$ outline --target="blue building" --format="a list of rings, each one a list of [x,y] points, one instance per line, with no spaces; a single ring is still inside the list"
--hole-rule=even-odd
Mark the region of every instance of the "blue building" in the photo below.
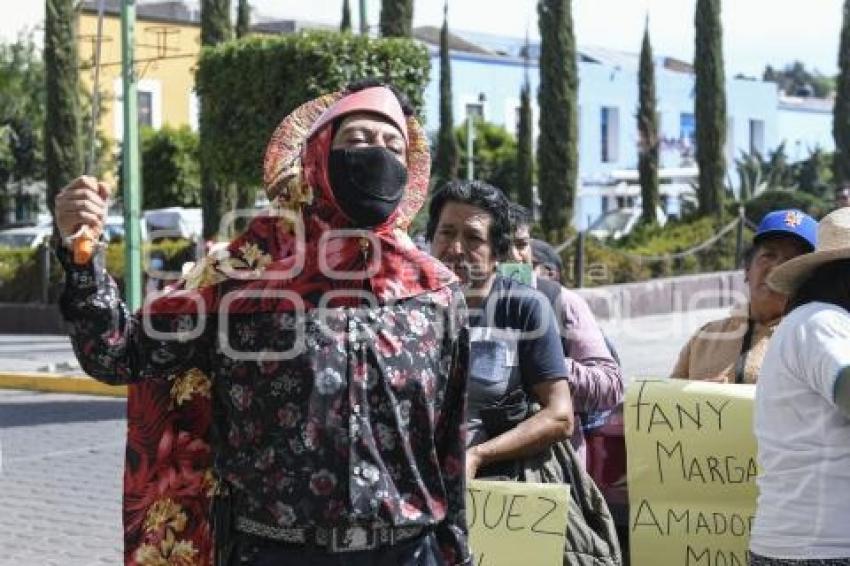
[[[574,224],[581,229],[607,211],[639,205],[639,188],[637,184],[637,129],[635,116],[638,104],[638,55],[596,47],[580,47],[578,51],[579,93],[578,99],[579,163],[580,185],[576,200]],[[806,158],[815,146],[828,151],[833,148],[831,133],[832,100],[800,99],[781,96],[773,82],[734,78],[727,81],[727,159],[732,185],[737,183],[732,160],[743,152],[757,151],[765,155],[785,141],[787,154],[793,160]],[[520,90],[527,68],[533,94],[539,86],[538,45],[529,46],[529,59],[522,58],[524,40],[456,31],[451,56],[454,115],[457,125],[473,114],[516,133]],[[666,214],[678,215],[683,202],[694,198],[691,183],[697,175],[694,157],[694,74],[691,64],[669,57],[656,57],[656,82],[662,142],[661,153],[662,203]],[[414,35],[427,42],[431,53],[432,79],[425,92],[427,128],[432,131],[439,127],[439,49],[432,28],[418,28]],[[539,113],[534,95],[532,101],[536,134]]]

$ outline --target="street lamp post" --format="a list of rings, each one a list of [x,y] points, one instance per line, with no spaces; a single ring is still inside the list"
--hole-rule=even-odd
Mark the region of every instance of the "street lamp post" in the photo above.
[[[469,107],[467,107],[467,180],[470,181],[474,180],[474,143],[475,137],[474,120],[480,117],[469,111]],[[485,93],[479,93],[478,98],[479,106],[481,110],[481,117],[483,117],[483,110],[486,99]]]
[[[474,133],[473,116],[471,112],[467,112],[467,146],[466,150],[467,154],[467,180],[470,181],[474,180],[474,157],[473,153],[474,149]]]
[[[123,113],[124,135],[122,144],[124,217],[125,221],[125,297],[127,305],[133,312],[141,306],[141,237],[139,224],[141,204],[140,193],[137,82],[134,65],[134,32],[136,15],[135,0],[122,0],[121,7]]]

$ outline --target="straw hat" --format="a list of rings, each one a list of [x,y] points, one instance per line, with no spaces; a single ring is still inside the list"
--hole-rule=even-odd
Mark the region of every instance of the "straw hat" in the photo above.
[[[769,276],[767,282],[770,287],[779,292],[789,294],[795,291],[811,274],[816,268],[833,261],[843,259],[850,259],[850,207],[845,207],[836,210],[822,219],[818,226],[817,246],[814,252],[801,255],[791,259],[776,267]]]

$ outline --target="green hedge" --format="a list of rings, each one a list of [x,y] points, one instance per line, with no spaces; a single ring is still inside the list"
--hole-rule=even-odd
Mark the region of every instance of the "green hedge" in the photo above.
[[[209,112],[201,116],[201,150],[203,158],[214,167],[216,176],[244,186],[260,186],[262,174],[261,166],[266,144],[279,122],[299,105],[320,95],[340,89],[353,80],[369,77],[386,78],[403,91],[417,109],[421,109],[430,66],[428,52],[423,44],[407,39],[370,39],[362,36],[332,32],[303,32],[279,37],[252,37],[203,49],[196,75],[197,90]]]
[[[38,263],[38,249],[12,249],[0,248],[0,302],[36,302],[41,300],[41,276]],[[182,240],[166,240],[161,242],[146,245],[143,251],[143,259],[152,253],[161,255],[164,259],[164,271],[179,272],[185,262],[194,261],[195,243]],[[124,247],[122,242],[108,245],[106,253],[107,271],[123,289],[124,259]],[[55,257],[51,255],[50,263],[51,267],[49,293],[50,302],[55,302],[60,294],[62,285],[62,269]]]
[[[641,259],[633,256],[662,256],[687,250],[699,245],[717,235],[719,230],[734,220],[734,216],[724,216],[720,221],[707,217],[670,222],[664,227],[639,227],[632,233],[616,242],[610,241],[602,242],[592,238],[587,239],[585,249],[585,286],[595,286],[648,280],[656,278],[735,269],[736,229],[731,230],[712,246],[696,253],[678,259],[656,260]],[[576,283],[573,271],[575,245],[563,251],[562,257],[571,285]],[[745,229],[744,243],[746,248],[752,237],[752,230]]]
[[[747,218],[754,223],[758,224],[765,214],[771,211],[792,208],[800,209],[818,220],[830,211],[830,206],[822,199],[803,191],[781,190],[767,190],[745,204]]]

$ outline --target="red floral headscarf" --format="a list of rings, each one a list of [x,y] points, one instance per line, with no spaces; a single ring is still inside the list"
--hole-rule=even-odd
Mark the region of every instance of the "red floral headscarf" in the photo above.
[[[229,312],[260,312],[292,310],[293,306],[275,293],[266,293],[270,298],[256,298],[264,291],[288,290],[304,298],[306,308],[314,307],[316,298],[328,291],[352,291],[351,297],[341,298],[330,304],[339,305],[362,300],[357,292],[370,291],[379,305],[439,289],[454,281],[455,277],[445,266],[417,248],[406,232],[410,223],[426,200],[429,181],[430,159],[426,135],[414,117],[404,117],[394,94],[384,86],[354,93],[327,95],[301,106],[284,120],[275,131],[267,148],[264,167],[266,190],[273,205],[271,209],[252,221],[247,231],[231,243],[224,252],[211,257],[188,276],[182,290],[169,294],[150,305],[150,313],[195,313],[201,301],[212,313],[220,306],[223,295],[236,291],[246,298],[227,301]],[[408,181],[401,203],[387,221],[371,230],[350,230],[350,223],[335,201],[330,185],[327,166],[335,120],[354,112],[367,112],[381,115],[397,125],[408,140],[407,163]]]

